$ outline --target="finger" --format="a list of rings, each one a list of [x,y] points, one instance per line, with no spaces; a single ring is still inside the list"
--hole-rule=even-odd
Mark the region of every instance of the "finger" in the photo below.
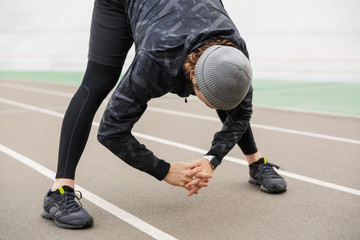
[[[197,187],[201,187],[199,188],[203,187],[207,187],[209,184],[205,182],[201,182],[203,181],[199,182],[196,186]]]
[[[188,174],[189,176],[193,176],[198,173],[201,172],[201,167],[196,167],[192,169],[191,169]]]
[[[185,185],[185,188],[189,190],[191,188],[195,186],[206,187],[207,187],[210,180],[210,178],[197,178],[193,177],[193,180],[189,182]]]
[[[197,188],[197,191],[201,189],[203,187],[208,187],[208,183],[200,182],[199,184],[191,186],[185,186],[184,188],[188,190],[189,191],[194,190],[192,189]]]
[[[189,193],[192,189],[194,189],[195,186],[190,186],[192,187],[186,187],[184,188],[188,190]]]
[[[185,188],[190,188],[197,185],[201,180],[202,179],[196,178],[194,179],[185,185]]]
[[[197,168],[195,167],[200,167],[201,166],[201,162],[198,160],[191,162],[187,164],[190,169]]]
[[[187,175],[184,179],[184,185],[185,185],[195,180],[197,178],[193,175],[187,174]],[[201,178],[200,179],[201,181]]]
[[[192,176],[195,176],[197,178],[212,178],[212,174],[204,172],[197,172],[197,173]]]
[[[188,195],[189,197],[193,195],[194,194],[198,194],[198,190],[201,188],[193,187],[195,188],[190,189],[188,193]]]
[[[189,191],[193,188],[194,188],[194,185],[186,185],[183,187]]]
[[[184,180],[185,184],[184,185],[194,180],[196,177],[189,174],[186,175],[188,176],[185,176]]]

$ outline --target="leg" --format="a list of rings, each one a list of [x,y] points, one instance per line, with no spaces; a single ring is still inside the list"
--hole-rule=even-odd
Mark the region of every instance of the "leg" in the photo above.
[[[252,131],[250,123],[247,129],[244,133],[241,139],[239,140],[238,145],[241,149],[244,154],[249,165],[257,161],[261,158],[262,158],[261,154],[258,152]]]
[[[94,4],[94,8],[91,26],[91,31],[89,47],[89,61],[83,81],[73,98],[66,112],[61,132],[59,152],[58,167],[55,184],[54,183],[53,190],[65,184],[73,188],[76,167],[86,144],[91,127],[92,120],[99,106],[103,100],[115,85],[119,77],[127,54],[133,42],[132,36],[126,13],[121,1],[108,1],[96,0]]]
[[[120,75],[121,68],[106,66],[89,61],[85,75],[82,83],[72,99],[65,114],[61,131],[58,165],[56,180],[53,186],[52,190],[56,190],[59,186],[67,185],[73,188],[76,167],[84,149],[90,132],[92,121],[97,110],[101,103],[115,85]]]
[[[76,167],[86,144],[90,131],[93,118],[100,104],[115,85],[120,75],[125,58],[133,42],[131,33],[122,1],[111,1],[95,0],[91,29],[89,52],[89,60],[82,84],[81,85],[72,99],[69,105],[64,118],[61,132],[56,180],[51,190],[48,191],[44,198],[42,217],[49,219],[54,220],[57,226],[65,228],[86,228],[93,226],[93,220],[91,216],[75,199],[79,199],[74,192],[74,180]]]

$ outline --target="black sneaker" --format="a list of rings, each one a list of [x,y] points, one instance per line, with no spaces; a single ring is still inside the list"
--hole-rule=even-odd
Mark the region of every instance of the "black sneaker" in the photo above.
[[[261,190],[268,193],[278,193],[286,191],[287,186],[286,182],[283,177],[278,174],[273,168],[274,167],[279,168],[277,165],[269,163],[266,158],[261,158],[256,162],[252,164],[249,165],[249,169],[250,175],[249,183],[250,183],[261,186]]]
[[[44,198],[44,202],[43,209],[41,214],[44,218],[54,220],[57,226],[62,228],[73,229],[80,229],[90,227],[93,225],[93,219],[86,210],[83,209],[81,204],[79,201],[82,197],[81,192],[77,191],[80,195],[79,198],[75,193],[75,192],[71,187],[67,186],[63,186],[58,189],[54,192],[48,191]]]

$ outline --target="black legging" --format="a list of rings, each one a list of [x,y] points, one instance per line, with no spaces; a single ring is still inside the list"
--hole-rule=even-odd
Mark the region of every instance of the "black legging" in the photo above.
[[[130,48],[133,42],[132,34],[125,10],[122,1],[111,1],[95,0],[90,34],[89,51],[89,62],[81,85],[72,99],[65,114],[61,131],[57,171],[56,178],[67,178],[74,179],[76,167],[85,147],[90,131],[93,118],[101,103],[116,84],[120,76],[125,59]],[[111,48],[105,48],[102,46],[111,46]]]
[[[73,97],[68,107],[63,120],[61,131],[57,171],[56,178],[67,178],[74,179],[76,167],[85,147],[90,131],[93,119],[96,112],[102,102],[108,94],[115,86],[121,74],[121,67],[110,67],[89,61],[87,67],[82,83]]]

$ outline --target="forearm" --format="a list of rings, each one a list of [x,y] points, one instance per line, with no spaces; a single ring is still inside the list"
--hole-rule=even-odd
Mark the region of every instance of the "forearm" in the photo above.
[[[215,134],[214,139],[212,143],[212,146],[207,155],[212,155],[216,157],[219,161],[221,161],[239,141],[246,130],[247,129],[248,121],[246,120],[239,120],[235,122],[231,122],[226,121],[221,131]]]
[[[237,144],[239,145],[245,154],[251,154],[257,151],[256,145],[254,140],[250,126],[250,121],[252,113],[252,95],[253,89],[252,86],[244,99],[235,109],[228,111],[217,110],[218,115],[223,124],[222,130],[214,135],[214,139],[212,143],[212,149],[206,154],[216,156],[219,161]]]

